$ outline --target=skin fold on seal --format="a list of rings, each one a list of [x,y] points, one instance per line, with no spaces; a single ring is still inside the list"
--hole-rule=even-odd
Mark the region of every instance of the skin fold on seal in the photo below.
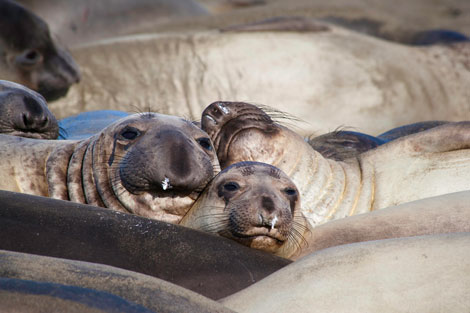
[[[27,9],[13,1],[3,0],[0,4],[0,79],[14,81],[38,92],[49,101],[54,100],[65,95],[71,85],[77,83],[80,78],[78,67],[69,52],[56,40],[51,37],[48,26],[43,20]]]
[[[100,110],[129,110],[129,103],[137,103],[141,109],[151,106],[152,110],[166,114],[181,115],[197,120],[207,104],[219,99],[241,99],[253,103],[265,103],[279,110],[301,118],[306,123],[299,123],[297,131],[304,135],[330,132],[340,125],[347,125],[367,134],[376,135],[398,126],[425,120],[444,120],[455,121],[470,118],[469,107],[470,92],[467,83],[470,79],[468,67],[470,43],[462,43],[448,46],[412,47],[379,39],[323,22],[313,21],[307,31],[274,29],[262,31],[218,31],[162,33],[148,33],[99,41],[74,49],[73,54],[83,73],[81,83],[73,86],[66,97],[50,104],[51,111],[60,119],[85,111]],[[253,58],[259,54],[263,58]]]
[[[7,81],[0,80],[0,133],[17,136],[45,139],[56,139],[59,134],[59,128],[58,123],[53,114],[49,111],[45,99],[39,94],[19,84]]]
[[[267,251],[279,255],[289,255],[298,249],[303,238],[308,230],[304,219],[301,215],[301,209],[299,193],[295,185],[288,176],[279,169],[271,165],[257,162],[241,162],[232,165],[220,172],[209,184],[193,206],[184,217],[180,224],[189,227],[215,233],[234,240],[247,246]]]
[[[467,177],[470,173],[470,122],[448,123],[426,131],[400,138],[343,162],[325,158],[311,147],[300,135],[273,121],[269,115],[255,105],[239,102],[215,102],[206,108],[201,119],[202,127],[212,139],[222,169],[240,161],[256,161],[271,164],[277,167],[289,176],[298,188],[302,202],[302,213],[311,228],[331,220],[341,218],[419,199],[470,189],[470,182]]]
[[[5,175],[0,184],[1,189],[90,204],[170,222],[177,223],[193,203],[202,189],[219,170],[217,159],[208,135],[191,122],[178,117],[163,115],[149,112],[125,117],[112,124],[96,135],[81,141],[70,141],[34,140],[25,138],[1,135],[0,140],[1,144],[0,153],[4,160],[1,165],[0,169]]]

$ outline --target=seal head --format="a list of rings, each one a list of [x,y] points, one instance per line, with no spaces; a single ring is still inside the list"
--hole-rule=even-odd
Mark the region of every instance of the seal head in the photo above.
[[[12,82],[0,80],[0,133],[17,136],[42,139],[55,139],[58,137],[59,129],[58,123],[55,117],[48,109],[45,99],[39,94],[21,85]]]
[[[286,253],[285,249],[293,248],[302,238],[305,227],[298,222],[296,217],[300,217],[300,200],[299,193],[295,185],[289,177],[279,169],[271,165],[257,162],[241,162],[230,166],[218,174],[206,188],[204,192],[181,222],[182,225],[218,234],[236,241],[247,246],[274,253]]]
[[[48,26],[43,20],[22,6],[13,1],[5,0],[0,2],[0,77],[6,79],[20,83],[40,93],[49,101],[53,100],[65,95],[71,85],[79,81],[80,77],[78,67],[67,50],[59,45],[58,41],[51,38]]]

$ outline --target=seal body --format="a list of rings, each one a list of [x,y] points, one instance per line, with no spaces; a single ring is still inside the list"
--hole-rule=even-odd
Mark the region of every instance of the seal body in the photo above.
[[[215,102],[202,113],[202,128],[212,137],[222,168],[243,160],[254,160],[271,164],[280,168],[293,180],[299,190],[302,201],[302,212],[312,227],[331,220],[424,198],[470,189],[470,183],[467,178],[470,173],[470,122],[450,123],[398,139],[343,162],[326,159],[310,147],[301,136],[273,121],[269,116],[256,106],[244,103],[230,102]]]
[[[0,169],[9,176],[0,183],[2,189],[86,203],[172,222],[178,222],[202,189],[218,170],[218,163],[210,140],[206,134],[192,123],[181,118],[150,113],[132,115],[117,121],[94,136],[82,141],[58,141],[34,140],[3,135],[1,139],[2,145],[1,154],[5,160]]]
[[[42,19],[16,2],[9,0],[0,2],[0,78],[20,83],[42,94],[48,101],[53,100],[65,95],[71,85],[78,82],[80,77],[78,67],[68,51],[60,46],[59,42],[51,38],[48,26]]]
[[[446,312],[467,312],[470,305],[470,300],[467,295],[470,291],[470,282],[467,274],[470,270],[470,233],[455,233],[449,234],[393,239],[346,245],[323,250],[309,255],[276,272],[260,282],[222,300],[222,304],[240,312],[311,312],[313,307],[316,311],[323,312],[432,312],[438,308]]]
[[[83,82],[73,87],[65,98],[50,104],[50,108],[59,119],[84,111],[101,110],[129,110],[129,103],[136,103],[140,108],[197,119],[206,105],[218,99],[240,99],[254,103],[263,103],[302,119],[307,123],[297,123],[299,133],[306,135],[330,132],[342,124],[368,134],[375,135],[398,126],[424,120],[442,119],[456,121],[468,118],[470,93],[467,87],[470,77],[467,66],[470,44],[416,48],[385,41],[323,23],[318,23],[317,31],[303,32],[292,31],[228,32],[211,31],[195,33],[145,34],[97,42],[74,50],[74,56],[83,71]],[[264,56],[260,59],[253,59],[254,54]]]
[[[214,178],[205,189],[203,193],[181,221],[181,225],[218,234],[237,241],[247,246],[280,255],[289,255],[299,247],[304,237],[304,233],[308,230],[304,219],[301,214],[301,209],[299,193],[295,185],[284,172],[273,166],[264,163],[254,162],[240,162],[227,167]]]
[[[0,80],[0,133],[17,136],[47,139],[57,139],[59,132],[59,127],[57,121],[54,116],[49,110],[45,99],[39,94],[19,84],[7,81]]]

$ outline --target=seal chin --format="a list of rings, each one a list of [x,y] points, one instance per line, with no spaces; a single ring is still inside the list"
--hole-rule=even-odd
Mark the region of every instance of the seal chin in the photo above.
[[[69,88],[69,86],[62,88],[49,88],[40,85],[38,90],[36,91],[39,93],[48,101],[53,101],[65,96],[68,92]]]

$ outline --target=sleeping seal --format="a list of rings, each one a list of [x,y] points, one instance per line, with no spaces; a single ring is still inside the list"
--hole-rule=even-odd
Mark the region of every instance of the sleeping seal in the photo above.
[[[309,227],[314,227],[327,221],[424,198],[470,189],[470,182],[467,177],[470,173],[470,122],[448,123],[426,131],[400,138],[343,162],[327,159],[310,147],[301,136],[275,122],[263,111],[254,105],[238,102],[215,102],[204,110],[201,121],[202,127],[212,139],[222,168],[241,161],[253,161],[264,162],[276,166],[287,174],[298,188],[302,202],[302,215],[307,219]]]
[[[0,153],[3,160],[0,169],[5,175],[0,184],[0,189],[45,196],[100,206],[174,223],[178,222],[194,201],[202,189],[218,170],[218,162],[210,140],[206,134],[192,123],[181,118],[153,113],[131,115],[119,120],[92,137],[81,141],[66,141],[34,140],[25,138],[1,135],[0,140],[1,144]]]
[[[19,84],[7,81],[0,80],[0,133],[17,136],[47,139],[57,139],[59,132],[59,128],[58,123],[53,114],[49,111],[45,99],[39,94]]]
[[[48,26],[43,20],[22,6],[11,0],[2,0],[0,4],[0,79],[10,80],[24,85],[40,93],[49,101],[53,100],[65,95],[71,85],[78,82],[80,78],[78,67],[68,51],[61,47],[58,41],[51,38]]]

